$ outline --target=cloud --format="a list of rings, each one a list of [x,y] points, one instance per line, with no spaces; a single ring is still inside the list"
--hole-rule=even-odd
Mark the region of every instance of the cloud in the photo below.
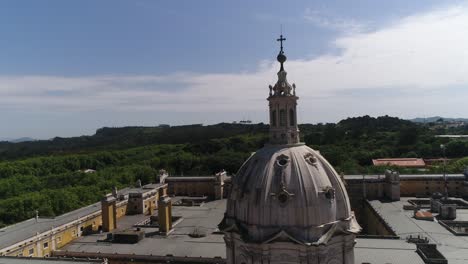
[[[328,14],[322,11],[316,10],[310,8],[306,8],[303,16],[304,20],[318,27],[343,32],[341,33],[346,33],[350,34],[364,31],[366,27],[364,23],[353,19],[347,19],[335,17]]]
[[[297,92],[300,97],[300,117],[303,122],[334,121],[347,116],[369,114],[388,114],[406,117],[434,115],[466,115],[464,107],[468,92],[465,88],[468,84],[468,8],[464,6],[452,6],[402,18],[381,28],[371,31],[349,30],[353,33],[339,36],[329,44],[340,50],[339,54],[325,54],[311,59],[297,60],[288,60],[285,65],[289,80],[297,84]],[[255,72],[215,74],[205,73],[177,73],[166,75],[63,77],[57,76],[0,76],[0,107],[3,111],[18,109],[30,111],[44,110],[53,111],[121,111],[125,112],[156,111],[208,114],[213,113],[264,112],[266,116],[268,85],[275,83],[278,66],[274,61],[262,61]],[[318,18],[310,10],[307,19],[324,27],[339,29],[354,28],[353,23]]]

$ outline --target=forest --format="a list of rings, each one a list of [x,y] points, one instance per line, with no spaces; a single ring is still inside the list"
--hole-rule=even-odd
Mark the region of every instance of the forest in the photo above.
[[[222,123],[217,125],[203,126],[204,125],[106,128],[97,130],[95,135],[17,143],[0,142],[0,227],[33,217],[37,209],[40,216],[55,216],[98,201],[115,186],[121,188],[133,185],[139,178],[144,184],[155,182],[160,169],[167,169],[171,175],[211,175],[223,169],[233,176],[244,160],[268,141],[268,124],[234,124]],[[372,158],[405,157],[438,158],[443,156],[440,144],[446,145],[446,155],[450,160],[446,170],[451,173],[462,173],[468,164],[468,141],[461,139],[453,139],[434,137],[439,134],[467,134],[468,126],[446,128],[440,124],[419,124],[389,116],[375,118],[367,116],[353,118],[348,118],[337,123],[321,124],[300,124],[302,140],[311,147],[320,151],[338,171],[347,174],[360,174],[381,173],[387,168],[372,166]],[[442,173],[442,166],[436,164],[425,171],[405,169],[397,169],[402,173]],[[94,169],[96,173],[84,173],[85,169]]]

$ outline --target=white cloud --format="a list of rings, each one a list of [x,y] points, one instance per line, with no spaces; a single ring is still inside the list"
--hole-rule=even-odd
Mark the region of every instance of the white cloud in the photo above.
[[[366,28],[365,24],[363,22],[352,19],[345,19],[332,16],[322,11],[306,8],[303,17],[305,21],[309,22],[318,27],[328,29],[340,31],[340,32],[350,34],[354,33],[361,32]]]
[[[326,54],[309,60],[295,60],[286,62],[286,69],[289,73],[289,80],[297,84],[297,92],[300,97],[301,119],[305,122],[332,121],[352,115],[372,114],[388,114],[409,117],[440,114],[445,115],[467,115],[464,106],[468,93],[460,88],[468,85],[468,7],[456,6],[406,17],[371,32],[358,31],[338,37],[332,44],[341,50],[339,55]],[[278,67],[276,62],[259,62],[258,71],[251,73],[211,74],[180,73],[169,75],[68,77],[44,76],[0,76],[0,109],[24,109],[28,110],[47,109],[54,111],[107,110],[116,111],[155,111],[200,113],[248,111],[257,112],[265,110],[267,105],[265,99],[268,93],[268,84],[273,84]],[[322,25],[341,29],[352,28],[352,23],[336,23],[325,20],[316,20]]]

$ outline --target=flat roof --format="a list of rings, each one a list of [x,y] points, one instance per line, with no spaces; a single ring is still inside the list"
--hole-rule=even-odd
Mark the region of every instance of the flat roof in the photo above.
[[[415,236],[421,235],[427,237],[431,243],[437,244],[437,248],[448,260],[449,264],[457,264],[468,263],[468,237],[456,236],[440,224],[438,222],[436,218],[434,221],[420,220],[413,218],[413,210],[403,210],[403,205],[408,203],[408,200],[413,199],[419,199],[412,197],[402,197],[400,201],[388,202],[382,202],[378,200],[369,201],[370,204],[390,227],[394,230],[395,233],[403,239],[410,235]],[[468,221],[468,209],[457,209],[457,217],[454,221]]]
[[[94,264],[99,263],[103,264],[105,262],[102,260],[78,259],[72,258],[74,259],[68,258],[56,258],[52,257],[46,258],[41,258],[19,257],[0,257],[0,264],[22,264],[26,263],[37,264],[69,264],[72,262],[78,264]]]
[[[216,180],[216,176],[174,176],[170,177],[165,178],[165,182],[184,181],[214,181]]]
[[[357,238],[354,252],[356,264],[366,263],[377,264],[405,264],[409,263],[414,264],[424,264],[424,262],[420,256],[416,252],[416,244],[407,243],[405,240],[393,239],[379,239],[361,238]]]
[[[59,216],[48,218],[39,217],[38,219],[32,218],[0,229],[0,249],[2,249],[33,237],[44,232],[49,231],[53,228],[68,224],[73,221],[97,212],[101,210],[101,203],[98,202],[85,207],[83,207]],[[136,188],[125,188],[118,191],[118,195],[125,195],[136,190]],[[143,191],[145,187],[143,186]]]
[[[205,203],[201,206],[194,206],[190,207],[182,206],[172,206],[173,216],[179,216],[183,217],[182,221],[175,225],[174,229],[167,237],[159,236],[153,236],[147,237],[135,244],[122,244],[102,242],[96,241],[106,239],[107,233],[96,234],[80,237],[62,248],[56,251],[59,254],[66,252],[112,254],[131,254],[149,256],[165,256],[169,254],[174,256],[204,258],[214,258],[216,257],[225,258],[225,245],[222,234],[216,233],[218,231],[217,226],[223,218],[226,206],[226,200],[218,200]],[[138,221],[143,221],[151,216],[146,215],[124,216],[117,221],[118,231],[122,231],[130,228]],[[205,237],[197,238],[193,238],[188,235],[196,231],[206,233]],[[156,228],[139,227],[148,234],[158,231]]]
[[[437,179],[441,179],[443,178],[443,174],[400,174],[400,180],[424,179],[432,180]],[[383,174],[371,174],[367,175],[344,175],[344,179],[347,180],[362,180],[363,178],[367,180],[385,179],[385,175]],[[465,174],[446,174],[447,179],[461,179],[465,178]]]
[[[79,218],[84,217],[93,213],[101,210],[101,203],[96,203],[89,206],[84,207],[54,218],[43,218],[39,217],[38,220],[34,218],[12,225],[0,229],[0,248],[2,249],[33,237],[39,234],[50,230],[56,227],[67,224]]]
[[[97,240],[106,238],[107,233],[85,236],[76,240],[59,250],[59,254],[73,253],[82,254],[111,254],[145,256],[162,256],[171,255],[177,257],[226,258],[226,249],[222,233],[212,233],[218,231],[217,226],[222,220],[226,207],[226,199],[208,202],[199,207],[173,206],[173,216],[183,216],[182,221],[174,227],[174,231],[166,237],[155,236],[147,237],[135,244],[117,244],[97,242]],[[400,263],[425,264],[416,252],[416,245],[408,243],[404,240],[386,239],[376,239],[358,238],[355,248],[355,263],[369,263],[375,264]],[[137,216],[124,216],[118,222],[119,230],[124,230],[131,227]],[[188,235],[197,229],[208,235],[201,238],[193,238]],[[148,233],[152,229],[142,228]],[[141,216],[141,220],[150,216]],[[134,217],[133,221],[128,217]]]

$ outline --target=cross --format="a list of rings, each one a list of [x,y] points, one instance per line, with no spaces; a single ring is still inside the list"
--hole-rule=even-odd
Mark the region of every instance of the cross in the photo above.
[[[282,34],[281,34],[279,39],[276,40],[279,41],[281,46],[281,53],[283,50],[283,41],[287,40],[285,39],[287,38],[284,38]]]

